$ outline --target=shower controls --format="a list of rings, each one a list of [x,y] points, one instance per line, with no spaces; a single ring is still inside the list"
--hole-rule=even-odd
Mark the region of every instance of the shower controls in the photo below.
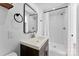
[[[71,34],[71,37],[73,37],[73,34]]]

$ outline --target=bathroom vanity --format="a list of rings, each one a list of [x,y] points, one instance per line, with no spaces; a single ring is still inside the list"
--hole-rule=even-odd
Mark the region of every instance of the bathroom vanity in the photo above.
[[[20,51],[21,56],[48,56],[48,39],[44,37],[35,37],[37,38],[32,38],[24,40],[19,41],[21,42],[20,45],[21,50]]]

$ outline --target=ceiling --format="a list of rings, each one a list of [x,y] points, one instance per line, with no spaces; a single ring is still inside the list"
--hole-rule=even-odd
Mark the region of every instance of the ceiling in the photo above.
[[[35,3],[36,5],[37,6],[44,11],[46,11],[50,10],[54,8],[58,8],[57,7],[62,5],[63,4],[65,3]]]

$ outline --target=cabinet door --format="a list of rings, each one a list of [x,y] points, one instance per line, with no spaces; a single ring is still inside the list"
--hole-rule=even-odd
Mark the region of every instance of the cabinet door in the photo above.
[[[39,56],[39,51],[29,47],[25,46],[21,44],[20,47],[21,48],[20,53],[21,56]]]

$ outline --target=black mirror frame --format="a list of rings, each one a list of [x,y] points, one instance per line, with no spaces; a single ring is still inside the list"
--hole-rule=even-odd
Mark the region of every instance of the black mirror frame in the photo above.
[[[26,27],[25,23],[26,25],[25,20],[25,5],[26,5],[30,8],[35,12],[37,13],[28,3],[24,3],[23,8],[23,31],[26,35],[27,34],[26,31],[25,25]],[[38,21],[37,19],[37,23],[36,28],[37,26],[38,27]],[[38,29],[38,28],[37,27],[36,31],[37,34]],[[38,15],[39,14],[34,14],[37,15]],[[38,17],[39,16],[37,16],[37,17]],[[28,31],[28,33],[29,33],[29,32]]]

